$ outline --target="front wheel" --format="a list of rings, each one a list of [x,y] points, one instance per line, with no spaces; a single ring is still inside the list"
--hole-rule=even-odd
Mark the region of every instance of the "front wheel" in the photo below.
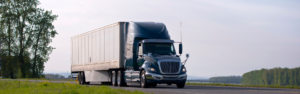
[[[176,84],[177,86],[177,88],[184,88],[185,84],[186,83],[181,83],[183,84]]]
[[[142,88],[147,88],[148,86],[147,80],[146,79],[145,72],[146,71],[142,70],[140,78],[140,84]]]
[[[156,87],[157,85],[157,83],[155,83],[151,84],[152,87]]]

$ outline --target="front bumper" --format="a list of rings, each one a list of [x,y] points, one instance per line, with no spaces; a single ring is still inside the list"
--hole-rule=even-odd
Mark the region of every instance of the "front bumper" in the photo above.
[[[184,83],[186,82],[187,74],[185,73],[186,74],[174,75],[163,75],[152,73],[146,72],[146,78],[148,83],[173,83],[175,84],[180,83]]]

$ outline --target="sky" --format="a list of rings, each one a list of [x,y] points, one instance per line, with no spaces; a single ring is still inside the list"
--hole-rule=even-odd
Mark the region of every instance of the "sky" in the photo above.
[[[193,76],[204,77],[223,76],[242,75],[247,72],[264,68],[268,69],[276,67],[284,67],[291,68],[300,67],[300,0],[207,0],[40,0],[41,4],[38,6],[46,10],[52,10],[53,14],[58,15],[57,20],[53,23],[58,33],[51,44],[55,49],[50,55],[50,59],[45,64],[45,73],[52,73],[70,72],[71,44],[71,37],[89,31],[114,23],[121,21],[144,21],[161,22],[166,25],[172,40],[180,41],[180,31],[182,31],[183,52],[182,61],[186,59],[185,54],[189,52],[190,56],[186,65],[188,75]],[[175,45],[178,51],[178,44]],[[182,21],[182,27],[179,26]]]

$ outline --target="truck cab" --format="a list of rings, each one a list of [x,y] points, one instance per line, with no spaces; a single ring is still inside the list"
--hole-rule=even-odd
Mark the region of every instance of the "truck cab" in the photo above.
[[[175,48],[173,44],[174,42],[173,40],[161,39],[145,39],[140,42],[139,46],[137,63],[138,63],[140,71],[140,79],[141,87],[144,87],[155,86],[158,84],[169,84],[167,85],[176,84],[178,88],[183,88],[186,81],[187,76],[185,67],[181,62],[179,55],[176,55],[176,53]]]
[[[177,55],[174,45],[174,40],[171,40],[165,25],[163,23],[147,22],[129,22],[127,28],[128,26],[127,33],[127,42],[125,57],[125,76],[124,78],[127,84],[140,84],[142,88],[149,87],[154,87],[158,84],[166,84],[170,85],[172,84],[176,84],[178,88],[183,88],[185,84],[187,76],[186,71],[187,71],[184,65],[181,61],[179,54],[183,54],[182,53],[182,45],[180,42],[179,53]]]

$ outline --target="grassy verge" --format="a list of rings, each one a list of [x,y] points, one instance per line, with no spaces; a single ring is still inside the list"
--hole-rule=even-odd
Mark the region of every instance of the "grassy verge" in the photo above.
[[[78,84],[64,83],[52,83],[48,81],[40,82],[20,81],[0,81],[0,94],[144,94],[143,92],[139,91],[131,91],[120,89],[115,89],[105,86],[83,86]]]
[[[15,80],[45,80],[58,81],[76,81],[76,79],[52,79],[38,78],[19,78],[15,79],[7,78],[0,78],[1,79]]]
[[[243,85],[231,84],[227,84],[223,83],[225,84],[219,83],[188,83],[190,82],[186,83],[186,85],[203,85],[218,86],[230,86],[245,87],[259,87],[274,88],[283,88],[296,89],[300,89],[300,87],[298,86],[281,86],[267,85]]]

